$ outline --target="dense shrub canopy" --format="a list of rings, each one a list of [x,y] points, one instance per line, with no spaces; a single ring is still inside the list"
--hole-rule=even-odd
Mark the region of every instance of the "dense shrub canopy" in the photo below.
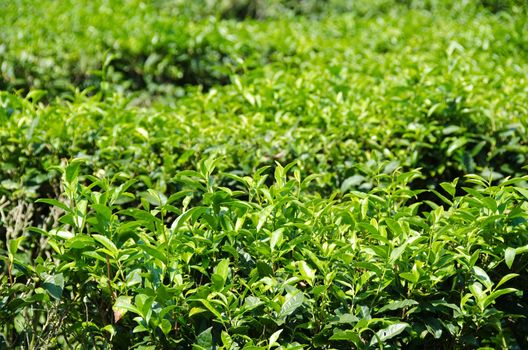
[[[144,1],[133,0],[52,1],[14,0],[0,5],[0,348],[39,348],[314,349],[369,348],[527,348],[528,184],[528,18],[523,1],[377,1],[309,0]]]

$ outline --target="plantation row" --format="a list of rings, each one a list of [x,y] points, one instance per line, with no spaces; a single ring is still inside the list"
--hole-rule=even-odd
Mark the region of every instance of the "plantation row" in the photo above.
[[[527,348],[528,204],[528,51],[526,10],[516,2],[310,1],[303,2],[273,1],[266,5],[258,1],[192,2],[142,2],[134,0],[98,0],[87,3],[19,0],[0,5],[0,162],[0,348],[192,348],[198,349],[409,348]]]

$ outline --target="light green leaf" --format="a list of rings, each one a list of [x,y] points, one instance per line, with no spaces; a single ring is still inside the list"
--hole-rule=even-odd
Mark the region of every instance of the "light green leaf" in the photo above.
[[[12,263],[14,260],[14,255],[16,254],[21,243],[25,238],[25,237],[21,236],[23,237],[17,237],[19,238],[9,240],[9,246],[8,244],[9,254],[9,258]]]
[[[206,309],[195,307],[193,307],[189,312],[189,317],[192,317],[194,315],[208,311]]]
[[[208,300],[204,299],[198,299],[208,310],[220,320],[222,320],[222,316],[214,307]]]
[[[277,339],[278,340],[281,333],[282,333],[283,329],[280,329],[272,334],[269,339],[268,350],[275,346],[279,346],[280,344],[277,343]]]
[[[497,298],[503,295],[517,292],[518,290],[514,288],[506,288],[504,289],[496,290],[486,297],[483,302],[483,307],[485,308],[491,304],[494,303]]]
[[[64,286],[64,278],[62,273],[58,273],[60,274],[52,275],[44,274],[44,278],[42,286],[52,297],[58,300],[61,298],[63,292]]]
[[[257,232],[259,232],[265,223],[267,219],[273,210],[274,208],[273,204],[272,206],[269,206],[263,209],[260,214],[258,223],[256,227]]]
[[[502,285],[508,281],[514,278],[519,276],[520,275],[515,273],[511,273],[502,277],[500,281],[499,281],[495,287],[496,290],[498,288]]]
[[[168,335],[170,332],[172,328],[171,322],[166,319],[163,319],[159,325],[159,327],[165,335]]]
[[[330,338],[330,340],[344,341],[348,341],[353,343],[354,344],[358,344],[362,343],[359,333],[355,330],[337,330]]]
[[[348,178],[343,181],[340,188],[341,192],[346,192],[352,187],[356,187],[360,185],[360,184],[364,182],[365,178],[364,176],[356,174]]]
[[[68,240],[67,245],[70,249],[82,249],[90,247],[92,247],[94,243],[94,241],[90,236],[86,235],[78,235]]]
[[[455,150],[460,148],[465,145],[468,141],[466,138],[456,138],[451,144],[447,150],[446,153],[448,156],[452,155]]]
[[[119,296],[116,300],[112,308],[113,308],[114,312],[118,312],[122,315],[121,316],[125,314],[126,312],[130,311],[138,315],[142,315],[139,309],[132,305],[132,297],[130,296]]]
[[[259,306],[264,304],[260,298],[253,296],[249,296],[245,298],[244,302],[244,306],[246,310],[251,310],[258,307]]]
[[[194,207],[183,213],[173,222],[170,228],[171,231],[173,232],[187,222],[188,219],[192,217],[196,219],[206,212],[207,208],[203,207]]]
[[[516,251],[516,255],[522,254],[528,252],[528,245],[524,245],[526,246],[516,248],[515,251]]]
[[[284,318],[287,316],[291,315],[295,310],[301,306],[304,300],[304,295],[302,292],[298,291],[294,294],[288,294],[286,300],[279,311],[278,318]]]
[[[309,265],[304,261],[300,261],[297,263],[298,267],[301,274],[310,285],[313,285],[313,283],[315,276],[315,270],[311,269]]]
[[[370,344],[371,346],[376,344],[379,342],[381,343],[396,336],[400,334],[408,327],[409,327],[409,324],[405,323],[398,323],[388,326],[388,327],[378,331],[374,337],[372,339]]]
[[[451,196],[454,197],[456,192],[456,188],[452,183],[444,182],[439,185]]]
[[[222,345],[224,346],[224,349],[228,349],[229,350],[233,349],[233,350],[237,348],[233,347],[234,343],[235,344],[228,332],[224,331],[222,331],[221,334]]]
[[[400,277],[411,282],[415,284],[419,281],[419,274],[412,272],[404,272],[399,274]]]
[[[161,251],[161,247],[159,248],[152,247],[148,245],[144,244],[139,244],[138,247],[152,257],[156,258],[157,259],[166,264],[168,263],[167,258],[163,252]]]
[[[526,200],[528,200],[528,189],[519,187],[515,187],[515,190],[520,194],[525,197]]]
[[[505,249],[505,262],[509,269],[510,267],[510,270],[512,266],[516,255],[516,249],[509,247]]]
[[[43,203],[51,205],[62,209],[66,212],[70,212],[70,208],[65,204],[55,199],[39,199],[35,201],[38,203]]]
[[[92,236],[95,240],[101,244],[110,252],[112,257],[116,257],[118,253],[118,250],[114,243],[108,238],[104,236],[97,234],[92,235]]]
[[[395,220],[387,218],[385,221],[387,225],[394,234],[394,235],[399,236],[401,233],[402,235],[402,230],[400,224]]]
[[[216,267],[214,272],[222,278],[224,283],[226,282],[228,277],[229,271],[229,259],[224,259],[220,261]]]
[[[379,314],[389,310],[395,310],[400,309],[419,304],[417,301],[410,299],[403,299],[405,300],[394,301],[385,306],[378,310]]]
[[[77,179],[79,171],[80,166],[83,161],[84,160],[78,159],[74,159],[74,160],[70,162],[70,164],[66,167],[65,172],[65,180],[67,183],[71,183],[75,180]]]
[[[480,283],[476,282],[469,286],[469,291],[470,289],[471,293],[475,298],[478,303],[479,303],[483,300],[486,295],[482,289],[482,285]]]
[[[213,349],[214,344],[213,343],[212,331],[212,327],[209,327],[197,336],[195,345],[193,345],[193,348],[200,349]]]
[[[487,273],[481,268],[477,266],[474,266],[472,269],[478,280],[487,288],[491,288],[493,284]]]
[[[407,242],[403,244],[400,247],[396,248],[391,252],[389,260],[389,263],[393,264],[394,262],[398,260],[405,250],[407,246]]]
[[[284,228],[280,228],[280,229],[273,231],[270,238],[270,247],[272,252],[273,252],[276,246],[279,245],[279,248],[282,241],[282,240]]]
[[[59,237],[65,239],[71,239],[76,236],[71,232],[69,231],[55,229],[51,229],[49,232],[49,235]]]

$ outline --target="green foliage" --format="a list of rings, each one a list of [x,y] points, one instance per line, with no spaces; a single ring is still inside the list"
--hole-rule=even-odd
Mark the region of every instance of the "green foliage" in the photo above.
[[[528,118],[526,15],[521,3],[503,2],[377,1],[176,1],[96,0],[91,2],[18,0],[1,4],[0,71],[0,348],[129,348],[224,349],[527,348],[528,184]]]

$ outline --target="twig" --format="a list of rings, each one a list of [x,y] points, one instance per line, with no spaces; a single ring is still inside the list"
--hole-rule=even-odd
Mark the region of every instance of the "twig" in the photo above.
[[[13,285],[12,268],[12,263],[10,260],[8,267],[8,274],[10,283],[10,287],[14,286]]]

